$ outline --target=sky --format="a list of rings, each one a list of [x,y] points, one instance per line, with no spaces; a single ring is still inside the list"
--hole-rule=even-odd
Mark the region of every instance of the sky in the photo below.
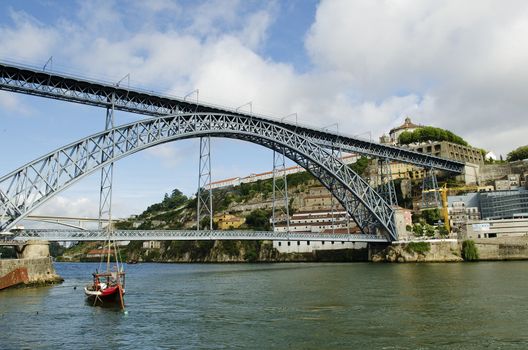
[[[446,128],[460,135],[473,145],[503,155],[528,142],[528,2],[521,0],[444,0],[321,0],[259,1],[255,0],[181,1],[158,0],[142,1],[97,1],[5,0],[0,3],[0,60],[42,67],[53,57],[48,69],[114,82],[130,74],[130,85],[180,97],[198,88],[200,100],[232,107],[242,106],[251,100],[254,112],[281,118],[296,112],[299,122],[323,128],[338,123],[339,132],[376,139],[409,116],[415,123]],[[46,153],[104,128],[105,110],[97,108],[0,91],[0,176]],[[177,187],[189,196],[195,193],[198,181],[198,140],[186,140],[163,145],[135,154],[116,163],[114,172],[113,212],[117,218],[139,213]],[[212,139],[212,181],[266,171],[272,168],[272,152],[260,146],[233,140]],[[97,216],[100,174],[94,174],[56,196],[38,210],[39,214]],[[145,117],[116,111],[116,124],[135,121]]]

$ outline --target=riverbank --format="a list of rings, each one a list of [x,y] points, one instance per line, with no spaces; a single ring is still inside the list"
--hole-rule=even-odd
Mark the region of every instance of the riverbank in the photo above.
[[[430,240],[411,242],[396,242],[389,246],[379,251],[372,253],[370,261],[375,262],[404,263],[429,262],[460,262],[469,260],[474,261],[495,261],[518,260],[528,260],[528,237],[510,237],[512,238],[479,239],[468,241],[475,247],[476,256],[470,259],[464,256],[463,246],[464,241],[455,239],[435,240]]]
[[[63,280],[56,272],[50,257],[41,257],[37,258],[9,259],[0,259],[0,290],[17,286],[37,286],[61,283]]]
[[[390,263],[445,262],[510,260],[528,260],[528,237],[489,239],[479,239],[472,241],[478,257],[470,259],[464,257],[463,250],[463,241],[454,239],[437,239],[408,242],[395,242],[389,246],[383,245],[370,244],[368,248],[360,249],[315,250],[308,253],[279,253],[269,241],[184,241],[164,242],[160,243],[159,248],[143,248],[141,241],[123,248],[121,253],[125,261],[171,263],[267,263],[290,262],[386,262]],[[100,256],[89,256],[90,250],[99,247],[97,241],[83,246],[78,246],[66,251],[64,256],[58,257],[57,261],[74,262],[100,262]]]

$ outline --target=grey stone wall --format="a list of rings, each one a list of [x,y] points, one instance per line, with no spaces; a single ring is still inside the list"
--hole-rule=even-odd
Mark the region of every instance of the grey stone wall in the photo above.
[[[18,259],[0,259],[0,276],[3,276],[12,271],[18,268],[27,268],[29,280],[29,284],[41,284],[56,283],[63,280],[57,274],[54,268],[50,257],[39,257],[41,258]]]

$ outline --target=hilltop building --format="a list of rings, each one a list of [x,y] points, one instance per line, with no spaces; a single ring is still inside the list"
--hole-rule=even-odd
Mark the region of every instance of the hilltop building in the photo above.
[[[429,142],[415,143],[404,146],[402,146],[421,153],[431,154],[431,155],[445,158],[479,165],[484,163],[484,158],[480,150],[476,148],[462,145],[446,141],[427,141]]]
[[[390,130],[389,133],[389,138],[387,139],[385,135],[380,138],[380,143],[387,143],[396,144],[398,143],[398,139],[401,134],[402,133],[406,131],[411,132],[422,126],[414,124],[411,120],[410,117],[406,117],[404,123],[401,125]],[[390,141],[388,142],[385,141]]]
[[[244,183],[251,183],[255,182],[269,179],[273,178],[273,171],[269,171],[263,173],[253,174],[243,177],[234,177],[212,182],[205,188],[207,189],[211,188],[214,189],[234,186],[238,186]],[[303,172],[307,170],[299,166],[293,166],[277,172],[277,177],[282,177],[284,174],[288,175]],[[356,162],[360,157],[359,155],[355,154],[347,154],[340,159],[346,164],[351,164]]]

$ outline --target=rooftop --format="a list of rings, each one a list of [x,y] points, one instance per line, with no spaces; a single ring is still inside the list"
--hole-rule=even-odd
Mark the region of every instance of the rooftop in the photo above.
[[[391,129],[389,133],[392,134],[397,131],[402,130],[421,127],[420,126],[413,123],[409,117],[406,117],[404,123],[401,125],[395,128]]]

